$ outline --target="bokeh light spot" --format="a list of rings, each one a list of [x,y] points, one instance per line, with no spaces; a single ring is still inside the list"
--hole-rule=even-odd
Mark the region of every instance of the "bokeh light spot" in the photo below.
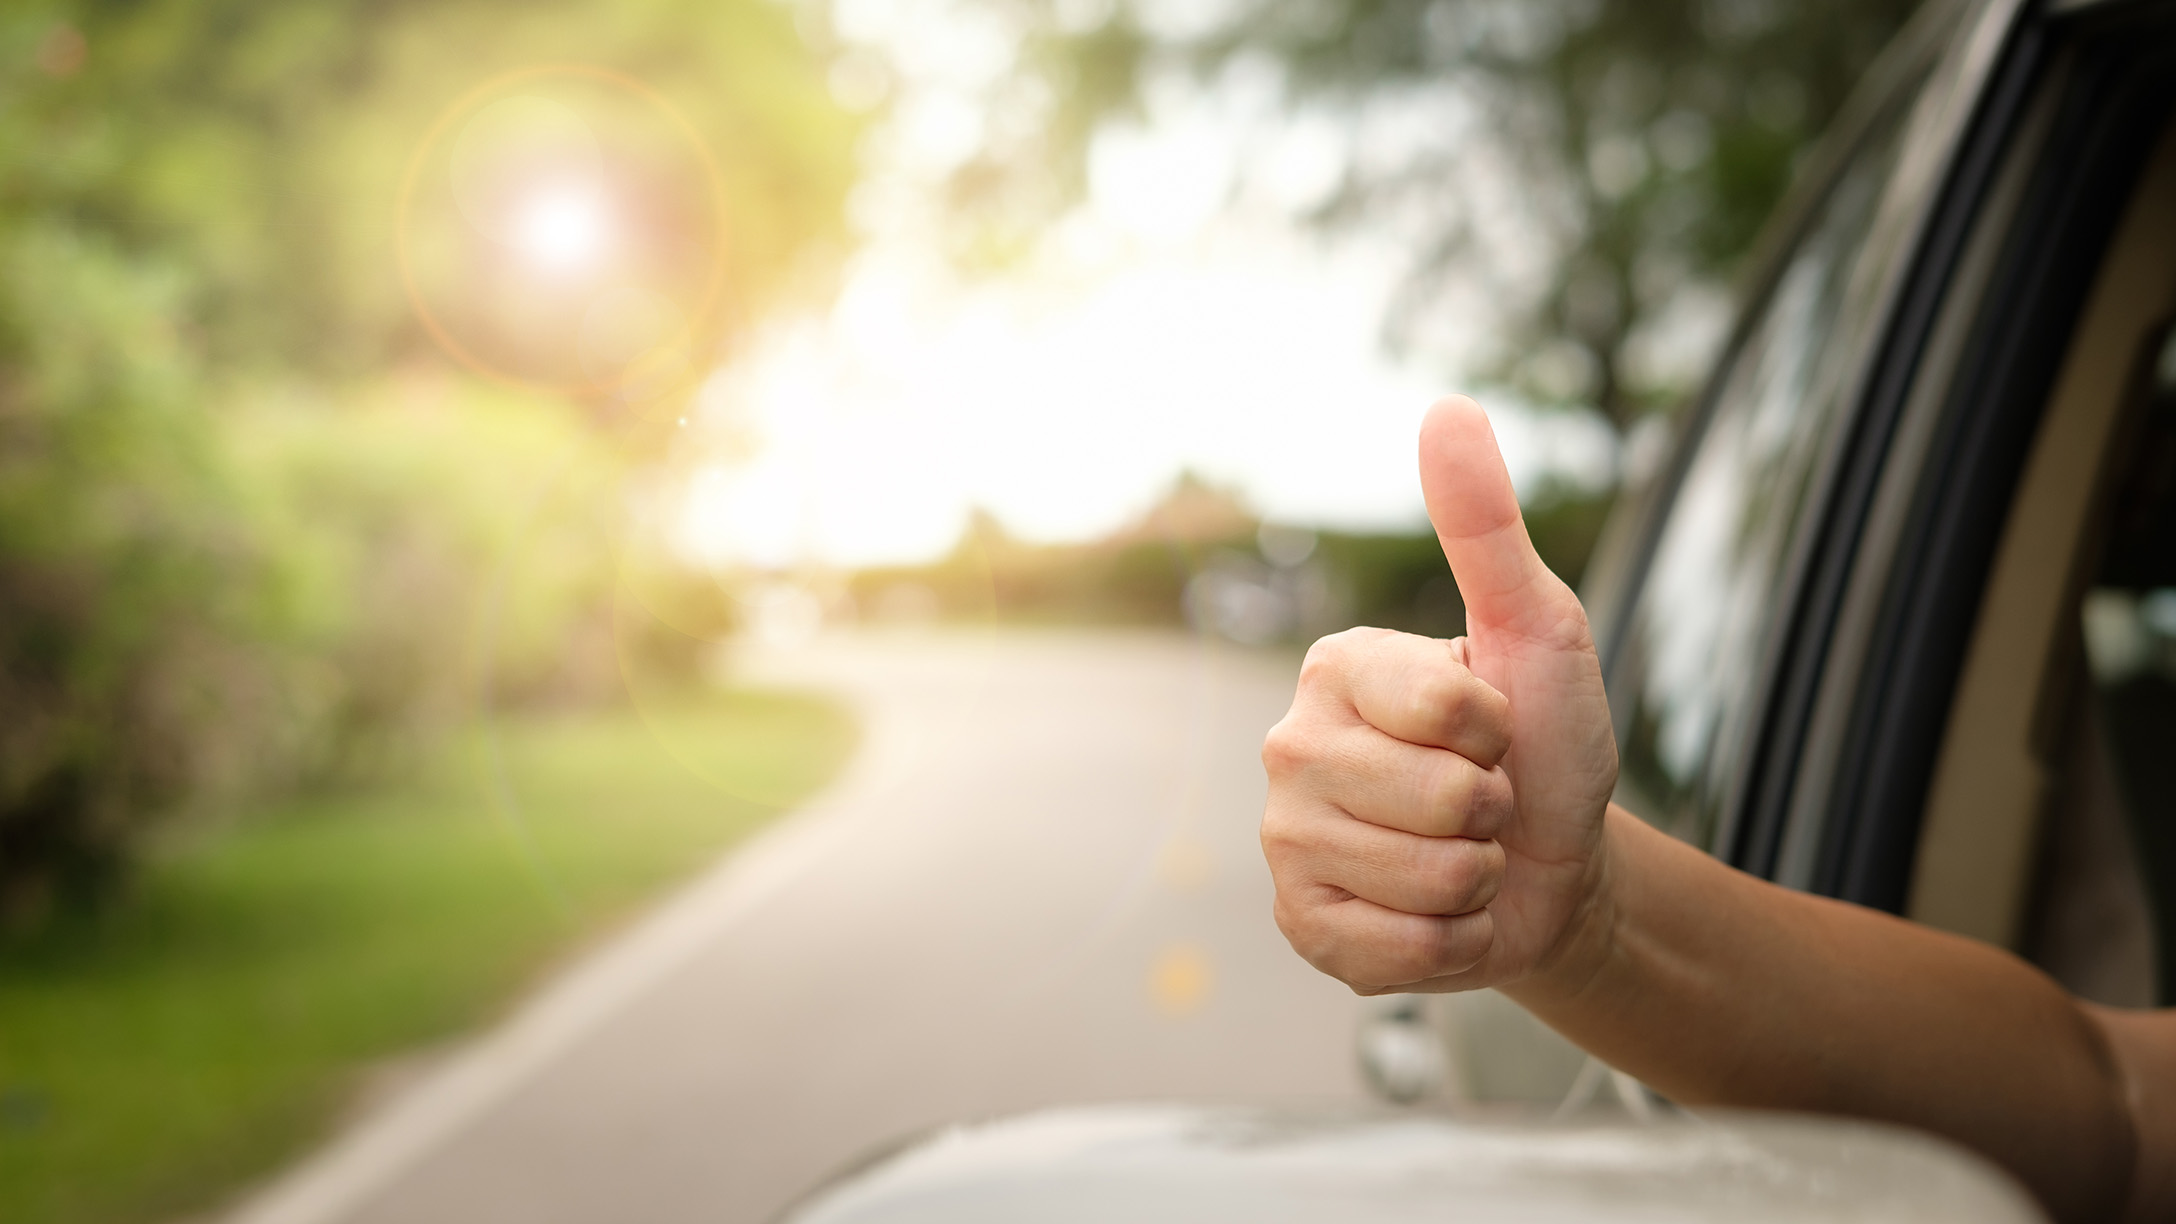
[[[1189,1016],[1199,1011],[1209,998],[1213,980],[1210,959],[1204,949],[1193,943],[1177,943],[1165,947],[1153,962],[1149,976],[1149,989],[1152,1000],[1159,1011],[1173,1018]]]

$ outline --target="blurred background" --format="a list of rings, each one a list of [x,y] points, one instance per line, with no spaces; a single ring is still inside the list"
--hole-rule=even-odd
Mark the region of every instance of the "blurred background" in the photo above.
[[[500,1142],[492,1174],[443,1127],[379,1179],[403,1188],[277,1218],[759,1218],[809,1177],[912,1125],[1074,1096],[1355,1093],[1349,1003],[1323,994],[1276,941],[1250,831],[1260,800],[1252,747],[1279,712],[1306,641],[1359,622],[1448,636],[1463,615],[1420,508],[1411,439],[1432,396],[1465,389],[1491,408],[1543,556],[1576,584],[1613,501],[1655,465],[1731,319],[1734,279],[1809,147],[1911,6],[1903,0],[374,0],[19,1],[0,17],[0,1218],[33,1223],[221,1217],[328,1139],[389,1107],[583,957],[609,958],[687,880],[713,881],[725,1027],[761,996],[783,1031],[860,1013],[822,1049],[762,1040],[768,1088],[719,1072],[709,1097],[602,1111],[614,1134],[743,1126],[809,1136],[747,1197],[640,1166],[653,1201],[553,1190],[560,1215],[513,1204],[558,1148]],[[837,915],[827,887],[925,912],[912,888],[1011,896],[1048,938],[969,955],[974,932],[1019,927],[1013,911],[964,910],[949,929],[899,927],[894,989],[827,962],[821,917],[758,921],[721,855],[753,834],[787,847],[795,823],[833,830],[763,902]],[[988,1032],[1116,1052],[1054,1079],[989,1061]],[[553,1108],[508,1087],[462,1116],[465,1136]],[[1094,1024],[1103,955],[1143,1019]],[[916,886],[867,865],[949,845]],[[1115,951],[1141,923],[1205,930]],[[874,1051],[861,1079],[841,1074],[840,1048]],[[1154,887],[1197,908],[1155,918]],[[907,996],[932,991],[926,1041]]]

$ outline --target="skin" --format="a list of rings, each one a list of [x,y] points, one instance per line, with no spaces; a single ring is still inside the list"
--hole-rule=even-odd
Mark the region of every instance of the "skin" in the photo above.
[[[1268,735],[1262,755],[1271,780],[1261,837],[1276,885],[1275,920],[1299,954],[1362,994],[1499,989],[1576,1043],[1678,1102],[1810,1111],[1891,1120],[1949,1136],[2010,1169],[2060,1221],[2176,1218],[2176,1012],[2125,1012],[2082,1003],[2011,953],[1858,906],[1785,890],[1722,864],[1610,803],[1618,762],[1600,672],[1583,607],[1535,555],[1485,413],[1469,399],[1453,398],[1433,407],[1420,433],[1420,470],[1430,515],[1467,607],[1468,636],[1450,642],[1364,628],[1324,638],[1309,651],[1291,711]]]

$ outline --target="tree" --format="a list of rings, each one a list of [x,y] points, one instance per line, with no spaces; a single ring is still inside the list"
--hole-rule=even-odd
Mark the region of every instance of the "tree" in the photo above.
[[[765,0],[79,0],[31,0],[0,11],[0,926],[109,890],[144,829],[168,814],[395,740],[457,681],[477,607],[498,605],[492,664],[513,657],[519,687],[533,691],[615,577],[609,515],[629,501],[615,448],[581,432],[570,405],[463,386],[417,321],[394,270],[397,192],[409,157],[466,90],[528,65],[577,61],[623,74],[675,111],[717,162],[731,273],[691,365],[704,363],[842,237],[856,120],[834,103],[790,12]],[[517,537],[536,561],[521,583],[495,573]],[[445,393],[405,394],[408,380]]]
[[[1,215],[59,214],[133,255],[163,259],[182,274],[188,334],[204,359],[224,373],[248,366],[366,375],[430,347],[391,271],[395,193],[405,161],[438,117],[471,88],[526,66],[575,63],[620,71],[678,109],[723,166],[740,321],[784,286],[813,247],[841,243],[856,121],[829,98],[818,63],[784,9],[763,1],[633,0],[629,3],[388,0],[150,0],[144,3],[22,5],[0,22],[10,70],[11,148]]]
[[[1540,404],[1593,405],[1621,430],[1681,396],[1717,330],[1725,287],[1798,165],[1871,61],[1917,6],[1909,0],[1244,0],[1222,7],[986,0],[1029,50],[994,104],[1039,120],[990,125],[999,135],[952,177],[958,216],[975,229],[1032,225],[1025,218],[1077,198],[1097,134],[1144,114],[1175,80],[1211,90],[1239,78],[1269,81],[1289,114],[1328,121],[1343,143],[1338,185],[1308,212],[1316,223],[1396,232],[1414,254],[1388,323],[1393,343],[1424,357],[1435,344],[1432,311],[1450,285],[1483,279],[1502,320],[1490,367]]]

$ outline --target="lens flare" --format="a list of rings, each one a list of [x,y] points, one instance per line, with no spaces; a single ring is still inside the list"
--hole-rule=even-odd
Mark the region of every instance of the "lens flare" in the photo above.
[[[593,270],[609,253],[613,238],[612,219],[599,191],[578,184],[554,184],[533,192],[518,205],[511,230],[512,245],[542,271],[565,274]]]
[[[396,253],[403,287],[424,329],[451,356],[479,374],[536,390],[580,396],[650,424],[672,420],[678,395],[694,387],[734,316],[724,300],[727,254],[724,175],[695,125],[654,90],[622,74],[594,66],[560,64],[523,69],[488,81],[457,100],[424,133],[399,187]]]

